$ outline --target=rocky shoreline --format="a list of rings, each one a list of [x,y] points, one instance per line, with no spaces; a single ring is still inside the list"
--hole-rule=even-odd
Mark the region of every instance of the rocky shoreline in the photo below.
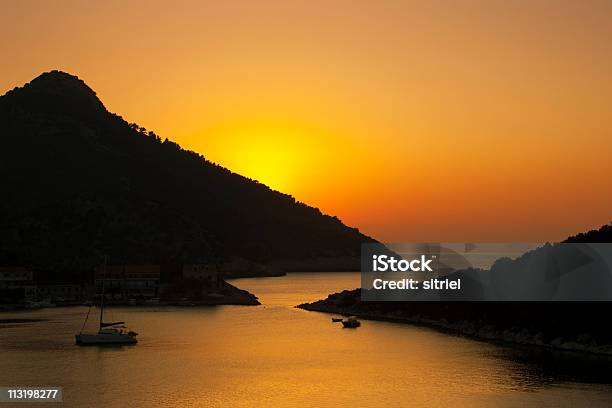
[[[447,333],[469,337],[478,340],[498,342],[517,345],[534,346],[558,350],[578,352],[612,356],[612,341],[598,333],[583,332],[575,336],[575,331],[568,328],[566,333],[545,330],[539,331],[529,327],[516,325],[514,321],[506,325],[492,324],[487,316],[482,316],[478,319],[470,318],[465,319],[457,318],[450,320],[439,316],[433,317],[426,312],[428,305],[400,304],[393,308],[394,302],[384,302],[387,305],[379,305],[383,302],[360,302],[360,293],[358,289],[353,291],[345,291],[329,295],[328,298],[310,303],[301,304],[296,307],[304,310],[345,315],[352,315],[368,320],[384,321],[429,327]],[[500,306],[488,304],[489,311]],[[417,306],[414,312],[410,311],[411,306]],[[460,304],[452,304],[453,307],[461,308]],[[534,316],[534,320],[538,321],[538,316]],[[506,308],[506,303],[500,308]],[[515,302],[516,307],[521,305]],[[529,308],[529,304],[524,307]]]
[[[245,290],[239,288],[224,281],[222,289],[218,292],[209,293],[197,299],[187,298],[130,300],[122,299],[113,300],[109,299],[105,301],[106,306],[145,307],[172,306],[187,307],[206,306],[229,305],[233,305],[256,306],[261,304],[255,295]],[[88,306],[94,303],[90,300],[88,301],[74,301],[50,303],[51,302],[34,302],[19,304],[0,304],[0,312],[4,311],[8,311],[35,309],[41,309],[53,307]]]

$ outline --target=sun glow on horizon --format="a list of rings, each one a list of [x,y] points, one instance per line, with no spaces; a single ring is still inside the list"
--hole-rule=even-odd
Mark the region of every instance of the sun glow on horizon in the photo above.
[[[64,2],[56,4],[28,0],[6,3],[0,16],[0,36],[11,39],[0,44],[0,51],[6,60],[0,78],[0,87],[4,92],[54,68],[76,74],[95,90],[109,110],[201,154],[212,161],[316,207],[383,241],[471,241],[524,242],[554,240],[608,222],[612,205],[612,168],[610,135],[612,131],[612,59],[611,2],[509,2],[500,0],[444,2],[392,1],[339,2],[319,1],[303,2],[230,0],[222,2],[187,0],[178,5],[158,0],[127,2]]]
[[[300,145],[291,142],[293,138],[275,130],[262,130],[246,131],[221,138],[209,149],[208,154],[215,161],[234,172],[255,180],[275,190],[286,192],[295,189],[300,170],[304,168],[305,155],[300,154]]]

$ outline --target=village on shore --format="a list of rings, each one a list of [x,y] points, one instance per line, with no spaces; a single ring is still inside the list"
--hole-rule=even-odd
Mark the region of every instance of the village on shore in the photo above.
[[[116,264],[96,267],[79,275],[77,280],[73,276],[63,277],[56,274],[52,275],[23,266],[0,266],[0,310],[6,310],[61,306],[88,305],[98,303],[103,293],[105,305],[172,305],[187,306],[229,304],[259,305],[256,297],[248,292],[237,288],[224,280],[228,277],[216,264],[187,264],[177,263],[172,264]]]

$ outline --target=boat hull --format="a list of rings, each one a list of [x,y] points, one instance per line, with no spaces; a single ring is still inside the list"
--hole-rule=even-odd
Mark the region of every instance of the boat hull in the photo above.
[[[77,334],[75,336],[76,344],[81,345],[90,345],[119,344],[135,344],[139,341],[133,336],[125,334]]]

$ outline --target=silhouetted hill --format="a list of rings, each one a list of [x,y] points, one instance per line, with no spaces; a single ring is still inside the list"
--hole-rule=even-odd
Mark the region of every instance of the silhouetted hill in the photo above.
[[[108,112],[93,90],[76,77],[57,70],[41,75],[23,87],[13,89],[0,98],[0,176],[2,180],[2,199],[0,203],[0,264],[22,264],[63,269],[82,269],[98,264],[106,253],[116,262],[161,262],[178,260],[196,262],[227,259],[234,256],[264,263],[280,259],[299,260],[358,257],[361,243],[373,240],[338,220],[257,182],[233,173],[174,143]]]
[[[608,243],[612,242],[612,224],[608,224],[603,226],[597,230],[591,230],[587,232],[577,234],[573,236],[568,237],[564,242],[569,243]]]
[[[612,310],[612,301],[455,301],[450,300],[430,301],[363,301],[361,288],[330,294],[327,298],[296,306],[306,310],[357,316],[367,319],[381,320],[429,326],[446,331],[482,339],[559,349],[612,355],[612,328],[605,319]],[[546,285],[556,278],[548,271],[563,264],[551,265],[539,261],[546,258],[554,259],[555,251],[558,256],[555,261],[562,259],[566,265],[572,265],[572,260],[579,261],[574,265],[583,266],[579,251],[573,251],[570,245],[562,252],[559,244],[546,244],[515,259],[501,258],[487,273],[515,276],[525,269],[530,272],[544,272]],[[562,242],[583,243],[610,243],[612,237],[610,224],[597,229],[570,237]],[[525,286],[525,292],[530,293],[534,287]],[[594,300],[602,293],[593,292]],[[606,280],[601,279],[601,286],[605,288]],[[539,285],[536,278],[532,285]],[[606,268],[606,276],[610,275]]]

